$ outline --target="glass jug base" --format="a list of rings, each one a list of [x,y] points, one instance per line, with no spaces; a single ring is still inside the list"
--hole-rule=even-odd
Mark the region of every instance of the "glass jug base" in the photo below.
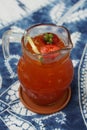
[[[27,109],[31,110],[33,112],[40,114],[51,114],[59,111],[65,107],[68,103],[70,99],[71,95],[71,89],[69,86],[68,89],[66,91],[64,96],[60,98],[62,99],[60,101],[58,100],[59,101],[52,104],[53,105],[42,106],[35,104],[26,94],[22,89],[21,85],[19,88],[19,96],[21,101]]]

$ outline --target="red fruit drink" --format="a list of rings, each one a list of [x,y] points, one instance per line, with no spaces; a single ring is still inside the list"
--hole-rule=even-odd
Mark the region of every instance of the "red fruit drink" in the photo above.
[[[60,38],[55,34],[49,33],[49,32],[46,34],[41,34],[34,37],[32,37],[32,39],[35,45],[40,53],[40,56],[38,53],[38,60],[35,60],[31,55],[35,56],[36,55],[28,41],[26,45],[24,43],[24,39],[22,39],[23,53],[23,55],[20,60],[18,64],[18,75],[21,85],[23,89],[29,97],[33,101],[37,104],[42,105],[49,105],[59,100],[63,97],[71,82],[73,77],[73,68],[72,63],[69,56],[69,53],[66,53],[66,54],[62,56],[61,50],[66,47]],[[29,53],[29,54],[27,53],[28,51]]]

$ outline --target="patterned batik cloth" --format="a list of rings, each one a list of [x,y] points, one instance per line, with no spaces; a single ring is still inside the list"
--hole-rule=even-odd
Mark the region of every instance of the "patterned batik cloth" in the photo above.
[[[86,130],[87,128],[87,0],[32,0],[10,0],[8,1],[4,0],[0,0],[0,130]],[[20,102],[18,93],[19,83],[16,71],[16,67],[19,59],[21,55],[21,47],[19,43],[11,44],[10,45],[10,53],[11,53],[10,57],[6,60],[4,59],[2,49],[2,36],[5,31],[11,28],[16,28],[23,30],[36,23],[52,23],[65,26],[70,31],[73,44],[73,48],[71,52],[71,58],[73,63],[74,69],[74,77],[71,86],[72,94],[71,99],[68,105],[62,110],[56,113],[49,115],[43,115],[37,114],[26,109],[22,103]]]

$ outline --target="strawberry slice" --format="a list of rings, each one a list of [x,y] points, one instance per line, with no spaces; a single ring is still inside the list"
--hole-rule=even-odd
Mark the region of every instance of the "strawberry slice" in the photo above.
[[[58,46],[54,45],[46,45],[42,47],[41,47],[40,51],[43,56],[44,54],[44,58],[49,58],[53,59],[59,55],[59,53],[54,51],[60,50],[60,49]],[[54,52],[55,53],[50,53],[50,52]],[[46,54],[47,54],[47,55],[46,56]]]

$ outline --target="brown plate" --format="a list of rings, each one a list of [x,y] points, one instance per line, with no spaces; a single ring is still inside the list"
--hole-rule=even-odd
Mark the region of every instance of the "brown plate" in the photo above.
[[[69,101],[71,96],[71,88],[69,87],[66,91],[64,95],[59,102],[59,99],[58,102],[55,103],[51,105],[43,106],[38,105],[33,102],[26,94],[22,89],[22,87],[20,87],[19,90],[19,96],[22,103],[23,103],[25,107],[32,111],[36,113],[43,114],[51,114],[59,111],[65,107]]]

